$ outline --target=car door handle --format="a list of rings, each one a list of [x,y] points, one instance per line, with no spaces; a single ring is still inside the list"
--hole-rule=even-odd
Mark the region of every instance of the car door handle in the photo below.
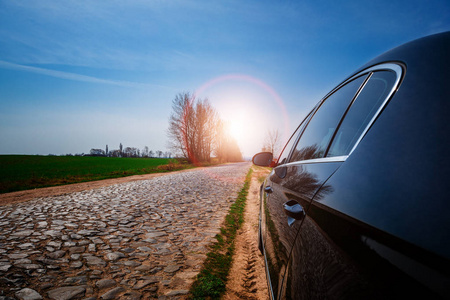
[[[297,220],[301,220],[305,217],[305,213],[303,208],[297,201],[293,200],[290,200],[283,204],[283,208],[285,213],[288,217],[288,225],[291,226]]]
[[[273,192],[273,190],[270,186],[266,186],[264,189],[265,192],[269,194]]]

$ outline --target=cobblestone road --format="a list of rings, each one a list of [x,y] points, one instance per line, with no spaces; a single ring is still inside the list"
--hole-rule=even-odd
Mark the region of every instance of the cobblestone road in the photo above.
[[[92,190],[51,197],[35,199],[27,202],[0,207],[0,299],[116,299],[183,298],[206,257],[207,247],[214,239],[231,203],[236,199],[237,193],[242,187],[250,163],[241,163],[200,169],[162,176],[149,180],[131,182]]]

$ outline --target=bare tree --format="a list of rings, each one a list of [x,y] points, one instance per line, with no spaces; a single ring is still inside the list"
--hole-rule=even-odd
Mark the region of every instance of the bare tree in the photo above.
[[[124,151],[123,152],[123,157],[138,157],[139,155],[139,150],[137,148],[133,147],[126,147]]]
[[[195,155],[196,155],[198,160],[203,161],[210,161],[213,149],[213,145],[215,136],[215,129],[217,125],[218,121],[218,117],[217,113],[213,107],[212,107],[207,99],[202,100],[198,100],[195,106],[195,128],[197,132],[195,141],[196,151]]]
[[[262,150],[265,151],[273,153],[274,157],[277,157],[279,154],[280,149],[281,151],[281,135],[278,130],[279,129],[273,129],[267,131]]]
[[[143,158],[144,157],[148,157],[149,155],[149,151],[148,146],[146,146],[142,149],[141,153]]]
[[[173,111],[170,117],[168,133],[170,148],[179,153],[190,162],[193,163],[204,161],[210,161],[215,135],[215,128],[217,124],[218,117],[216,112],[207,99],[196,99],[188,93],[180,93],[174,99],[172,105]]]
[[[113,150],[109,152],[109,156],[112,157],[121,157],[121,153],[120,150]]]
[[[90,151],[90,156],[105,156],[105,151],[102,149],[96,149],[92,148]]]
[[[169,145],[173,150],[180,154],[184,157],[189,157],[188,149],[187,144],[188,138],[192,133],[191,119],[193,118],[193,100],[189,94],[190,93],[179,93],[172,102],[172,107],[173,111],[169,119],[169,130],[168,128]]]

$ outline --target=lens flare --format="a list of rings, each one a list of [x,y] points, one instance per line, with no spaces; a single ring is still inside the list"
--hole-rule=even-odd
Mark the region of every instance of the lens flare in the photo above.
[[[228,128],[231,136],[235,138],[240,146],[243,153],[252,155],[261,149],[263,137],[266,133],[268,129],[278,128],[277,121],[280,125],[280,131],[288,133],[289,129],[289,118],[283,101],[275,89],[260,79],[244,74],[227,74],[209,80],[196,89],[194,93],[195,97],[204,97],[209,98],[214,107],[219,108],[218,111],[222,119],[228,123]]]

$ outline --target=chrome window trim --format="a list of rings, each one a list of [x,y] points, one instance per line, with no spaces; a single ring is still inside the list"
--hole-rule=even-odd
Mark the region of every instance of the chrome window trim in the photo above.
[[[286,155],[286,160],[289,161],[292,155],[293,150],[297,144],[299,140],[299,139],[302,135],[304,130],[308,124],[309,123],[309,119],[313,116],[316,110],[317,110],[317,103],[314,107],[306,116],[300,123],[297,127],[294,132],[284,146],[282,151],[280,153],[280,157],[277,158],[277,163],[278,163],[281,156],[284,152],[286,149],[284,148],[288,145],[292,138],[294,139],[293,145],[295,145],[289,149],[288,150],[289,152],[287,156]],[[305,124],[305,128],[304,128],[300,130],[298,129]],[[294,135],[297,133],[296,137]],[[288,163],[284,163],[283,165],[284,165]],[[297,130],[298,130],[300,131],[298,133]]]
[[[279,166],[291,166],[299,164],[307,164],[324,163],[343,162],[347,159],[348,155],[344,155],[346,156],[342,156],[326,157],[313,159],[290,162]]]
[[[377,65],[363,71],[360,74],[367,72],[383,71],[384,70],[388,71],[392,71],[396,73],[396,80],[391,89],[389,93],[384,100],[372,118],[369,122],[351,150],[348,155],[351,155],[368,131],[378,117],[394,94],[398,89],[403,78],[404,74],[404,68],[402,65],[394,63],[386,63]]]
[[[321,163],[334,162],[343,162],[352,154],[368,131],[399,87],[404,75],[406,68],[402,63],[392,62],[390,63],[384,63],[373,66],[363,70],[350,77],[340,84],[329,93],[315,106],[306,126],[303,131],[308,127],[310,119],[313,118],[317,110],[320,109],[322,103],[343,86],[356,78],[367,74],[369,75],[359,90],[347,109],[348,111],[355,100],[357,102],[357,98],[369,80],[373,72],[380,71],[393,71],[396,75],[396,79],[390,91],[380,106],[359,137],[348,155],[343,156],[327,157],[306,160],[290,162],[282,165],[285,166],[299,164]],[[296,146],[303,133],[301,132],[298,137],[294,147]],[[292,148],[288,158],[290,160],[292,155]],[[328,145],[327,152],[333,140],[333,138]],[[342,120],[341,118],[339,125],[344,118],[345,119],[345,114]],[[338,125],[336,132],[339,128]]]

